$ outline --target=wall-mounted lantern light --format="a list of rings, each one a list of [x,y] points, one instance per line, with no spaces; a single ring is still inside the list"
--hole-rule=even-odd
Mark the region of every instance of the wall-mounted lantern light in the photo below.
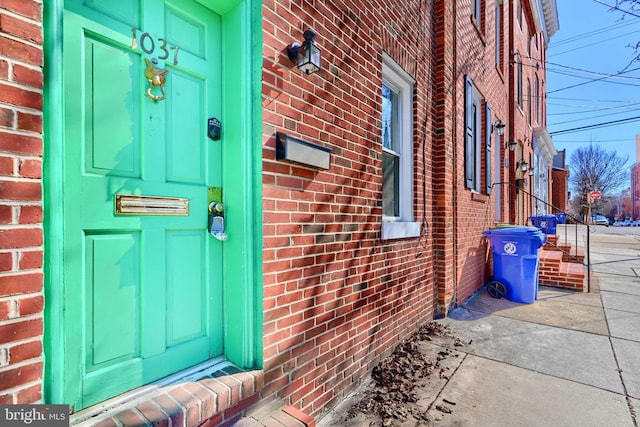
[[[516,141],[512,140],[509,141],[505,143],[505,148],[513,152],[516,148],[518,144]]]
[[[287,53],[290,60],[295,63],[300,70],[305,72],[307,75],[319,71],[321,68],[321,50],[315,42],[315,34],[312,30],[308,29],[303,32],[304,40],[302,43],[295,42],[287,46]]]
[[[497,136],[501,136],[504,135],[505,128],[506,126],[501,120],[497,120],[492,126]]]
[[[529,169],[528,165],[529,166],[527,162],[523,160],[517,162],[517,166],[520,170],[521,172],[526,173]]]

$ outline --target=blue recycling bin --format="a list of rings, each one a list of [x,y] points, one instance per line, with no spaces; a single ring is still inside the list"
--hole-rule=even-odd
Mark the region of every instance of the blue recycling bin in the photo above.
[[[521,303],[533,303],[537,298],[538,291],[539,253],[539,248],[543,246],[546,240],[545,234],[537,227],[513,227],[511,228],[494,228],[483,233],[490,241],[491,245],[493,264],[493,283],[504,284],[505,292],[504,297],[511,301]]]
[[[566,224],[566,213],[559,213],[555,214],[556,218],[556,224]]]
[[[549,234],[556,235],[556,223],[557,219],[555,215],[549,214],[542,215],[538,215],[532,216],[530,218],[534,226],[542,230],[544,234]]]

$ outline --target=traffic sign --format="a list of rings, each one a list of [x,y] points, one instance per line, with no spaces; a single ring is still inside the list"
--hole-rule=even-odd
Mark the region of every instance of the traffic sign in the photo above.
[[[593,200],[602,198],[601,197],[601,192],[599,191],[594,191],[590,192],[590,195]]]

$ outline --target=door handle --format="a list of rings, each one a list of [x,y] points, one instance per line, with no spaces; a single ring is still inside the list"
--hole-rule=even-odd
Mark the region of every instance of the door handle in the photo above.
[[[212,236],[221,241],[225,241],[228,237],[225,232],[224,215],[224,205],[219,202],[211,202],[209,205],[209,214],[208,229]]]

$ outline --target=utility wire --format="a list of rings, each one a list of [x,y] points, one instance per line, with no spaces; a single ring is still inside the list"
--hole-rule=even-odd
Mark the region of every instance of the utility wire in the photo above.
[[[605,76],[600,78],[594,79],[589,78],[591,77],[577,75],[568,73],[560,72],[556,72],[554,73],[578,79],[591,79],[583,83],[589,83],[593,82],[602,81],[602,83],[613,84],[632,87],[640,87],[640,84],[621,81],[617,81],[611,80],[611,76]],[[612,77],[615,78],[617,77]]]
[[[546,125],[549,126],[554,126],[569,123],[582,121],[601,118],[601,117],[605,117],[615,115],[621,114],[621,112],[613,112],[615,113],[601,114],[596,116],[592,116],[563,121],[561,122],[556,122],[548,124]],[[568,115],[579,114],[577,113],[557,113],[560,114],[564,115]],[[589,111],[587,112],[580,112],[583,113],[593,113],[593,111]]]
[[[623,70],[614,75],[596,71],[579,68],[570,66],[548,61],[543,61],[547,65],[547,71],[562,73],[562,71],[551,68],[548,67],[550,65],[577,71],[596,75],[605,76],[613,76],[616,78],[631,80],[640,80],[640,77],[617,76],[619,75],[627,73],[634,71],[640,70],[640,67],[629,70]],[[522,59],[529,59],[540,63],[540,59],[529,56],[523,56]],[[522,65],[527,67],[534,68],[539,68],[539,64],[526,64],[522,63]],[[512,61],[512,63],[519,63],[516,61]],[[579,75],[575,74],[575,76],[580,77]]]
[[[568,143],[578,143],[583,144],[588,142],[590,142],[583,139],[584,140],[562,140],[554,139],[554,143],[559,143],[563,144]],[[620,139],[602,140],[594,141],[594,142],[598,143],[602,143],[623,142],[630,142],[631,140],[627,138],[628,139]]]
[[[614,30],[631,25],[634,25],[640,22],[640,21],[636,20],[632,20],[628,22],[615,24],[604,27],[585,33],[581,34],[565,39],[558,41],[552,40],[548,47],[548,50],[552,50],[561,45],[588,38],[589,37]]]
[[[640,103],[640,100],[604,100],[596,99],[574,98],[561,97],[553,96],[548,96],[547,99],[564,100],[574,101],[595,102],[609,102],[613,103],[632,102],[636,102]],[[562,105],[560,104],[554,104],[557,105]]]
[[[584,106],[584,108],[590,108],[590,111],[575,111],[556,113],[547,113],[547,116],[567,115],[584,114],[592,113],[597,111],[618,110],[628,111],[637,109],[632,106],[640,104],[640,102],[635,103],[628,104],[621,106],[611,106],[607,107],[589,106]],[[577,105],[565,105],[563,106],[579,107],[583,106]],[[551,105],[564,105],[554,103]],[[546,105],[549,105],[548,101]],[[619,113],[613,113],[618,114]]]
[[[566,53],[571,52],[589,47],[624,37],[632,34],[636,34],[639,32],[637,31],[633,31],[605,39],[596,41],[591,43],[572,48],[564,51],[558,52],[554,52],[547,55],[547,57],[554,57]]]
[[[554,135],[558,135],[560,134],[577,132],[590,129],[613,126],[619,124],[640,121],[640,116],[634,117],[612,121],[606,122],[590,125],[580,127],[565,129],[557,131],[552,132],[548,133],[553,136]]]
[[[597,3],[604,5],[614,10],[617,10],[624,13],[625,14],[633,16],[637,18],[640,18],[640,15],[635,14],[629,11],[622,9],[620,9],[617,5],[613,5],[613,6],[603,2],[604,1],[598,0],[592,0],[595,1]]]
[[[589,78],[592,76],[604,76],[608,77],[609,75],[605,73],[593,72],[586,72],[587,75],[580,74],[575,72],[564,70],[552,68],[547,68],[547,72],[551,72],[572,77],[583,78]],[[615,79],[626,80],[640,80],[640,77],[628,76],[618,76],[611,77]],[[629,70],[628,73],[635,70]]]
[[[587,84],[599,81],[615,76],[625,73],[625,70],[617,73],[606,76],[603,76],[599,78],[576,84],[562,88],[553,90],[552,91],[548,91],[545,93],[549,94],[569,89],[581,86]],[[634,71],[635,69],[633,70],[626,71],[627,72]],[[636,85],[631,85],[634,86]]]

